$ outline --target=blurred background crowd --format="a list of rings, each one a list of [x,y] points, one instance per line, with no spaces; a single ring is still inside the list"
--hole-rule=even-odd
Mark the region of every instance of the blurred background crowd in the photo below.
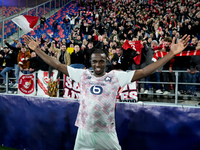
[[[191,36],[191,40],[189,45],[184,51],[196,50],[200,49],[200,2],[197,0],[179,0],[175,1],[171,0],[112,0],[114,1],[106,0],[79,0],[70,2],[70,11],[66,11],[66,7],[62,8],[62,12],[59,17],[50,20],[50,23],[45,15],[41,15],[38,29],[27,34],[34,37],[39,44],[41,49],[47,54],[57,59],[62,63],[75,68],[92,69],[90,63],[90,53],[92,49],[97,48],[108,50],[109,54],[106,71],[108,72],[114,69],[127,71],[130,70],[141,69],[147,65],[153,63],[152,59],[155,53],[159,51],[168,53],[173,37],[177,43],[183,35],[187,34]],[[51,72],[54,68],[50,67],[32,51],[26,45],[23,38],[17,39],[10,37],[15,43],[11,44],[5,39],[3,40],[6,45],[1,47],[0,58],[0,63],[2,79],[0,84],[6,84],[6,78],[5,73],[11,70],[16,70],[9,75],[14,76],[16,80],[9,80],[9,86],[17,87],[19,78],[19,73],[21,70],[24,74],[28,74],[40,70]],[[150,76],[141,81],[171,82],[175,82],[174,70],[182,71],[179,75],[179,82],[188,83],[196,83],[200,81],[200,75],[198,72],[200,69],[200,56],[183,56],[176,57]],[[154,88],[155,93],[167,95],[175,88],[173,84],[153,84],[145,83],[139,85],[138,89],[140,93],[148,94],[150,88]],[[187,94],[196,96],[197,86],[193,85],[180,84],[178,94]],[[143,46],[141,50],[137,51],[130,48],[126,50],[122,48],[126,40],[131,41],[140,41]],[[63,75],[59,72],[57,78],[58,80]],[[168,70],[168,72],[162,72],[162,70]],[[141,59],[137,59],[140,54]]]

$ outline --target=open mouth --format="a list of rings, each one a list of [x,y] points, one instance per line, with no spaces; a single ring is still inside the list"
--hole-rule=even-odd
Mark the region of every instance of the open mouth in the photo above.
[[[96,73],[97,72],[100,72],[101,70],[101,68],[95,68]]]

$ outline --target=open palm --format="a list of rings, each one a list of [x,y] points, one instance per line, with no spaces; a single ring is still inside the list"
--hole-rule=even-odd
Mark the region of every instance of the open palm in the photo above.
[[[171,50],[174,54],[175,55],[179,54],[181,52],[187,47],[189,43],[188,43],[190,39],[190,35],[184,35],[182,39],[179,40],[177,44],[175,44],[175,37],[173,38],[171,46]]]
[[[35,51],[39,46],[39,44],[35,41],[34,40],[34,39],[29,36],[25,36],[24,38],[26,43],[30,49]]]

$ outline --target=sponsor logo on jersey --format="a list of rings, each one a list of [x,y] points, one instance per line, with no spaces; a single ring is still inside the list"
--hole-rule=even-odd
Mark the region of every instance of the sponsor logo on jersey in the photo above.
[[[95,95],[98,95],[102,94],[103,90],[104,89],[100,86],[93,86],[90,88],[90,92]]]

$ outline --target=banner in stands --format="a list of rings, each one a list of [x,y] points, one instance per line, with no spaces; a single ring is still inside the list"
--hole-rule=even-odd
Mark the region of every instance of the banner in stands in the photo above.
[[[93,12],[87,11],[80,11],[80,13],[86,15],[86,16],[93,15]]]
[[[117,98],[117,102],[136,102],[138,101],[137,90],[137,82],[133,82],[129,84],[128,84],[121,88],[119,90]]]
[[[121,88],[119,88],[118,96],[117,97],[117,101],[120,102],[136,102],[138,101],[137,90],[137,82],[132,82],[134,83],[128,84],[125,86]],[[79,84],[74,81],[65,75],[64,76],[64,94],[63,96],[64,98],[79,99],[79,95],[81,91],[80,90]]]
[[[35,82],[35,73],[31,74],[23,74],[21,71],[19,75],[18,90],[18,94],[33,95],[37,94],[36,93]]]
[[[47,90],[49,89],[47,89],[49,81],[49,77],[48,76],[49,72],[47,71],[43,71],[39,70],[38,72],[37,83],[37,96],[42,96],[47,95]],[[52,80],[55,80],[57,76],[58,71],[57,70],[53,70],[51,76]]]
[[[80,89],[79,84],[68,77],[69,76],[64,75],[64,87],[63,85],[64,89],[64,94],[63,96],[64,98],[77,99],[75,100],[79,99]]]
[[[180,53],[176,55],[176,57],[185,56],[199,56],[200,54],[200,49],[196,50],[191,50],[183,51]],[[159,58],[161,58],[165,56],[165,54],[166,56],[168,52],[156,51],[152,59],[152,61],[156,62],[158,59]]]

